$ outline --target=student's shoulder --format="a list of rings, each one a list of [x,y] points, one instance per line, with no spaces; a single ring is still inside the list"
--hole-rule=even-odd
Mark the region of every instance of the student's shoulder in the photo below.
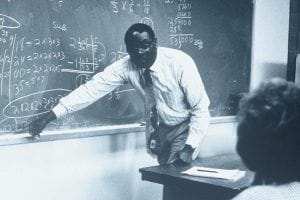
[[[275,200],[290,199],[291,196],[297,196],[296,200],[297,199],[300,198],[300,193],[298,192],[293,194],[293,190],[294,191],[299,191],[299,184],[296,185],[292,183],[288,184],[278,185],[267,185],[253,186],[248,188],[232,199],[235,200],[254,200],[258,199],[271,200]],[[294,189],[296,186],[297,190]]]
[[[243,191],[240,193],[234,198],[231,200],[251,200],[264,199],[265,196],[269,197],[268,193],[269,195],[268,189],[266,190],[267,189],[263,186],[255,186],[248,188]]]

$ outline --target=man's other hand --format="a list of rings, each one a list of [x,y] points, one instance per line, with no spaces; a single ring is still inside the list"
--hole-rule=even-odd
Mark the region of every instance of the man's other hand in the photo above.
[[[33,137],[38,136],[46,126],[47,124],[57,118],[53,111],[50,111],[50,112],[33,121],[29,124],[29,134]]]
[[[189,145],[185,145],[183,149],[182,150],[178,152],[178,159],[179,159],[184,162],[189,163],[191,163],[193,159],[192,160],[192,156],[193,154],[195,149],[193,148]]]

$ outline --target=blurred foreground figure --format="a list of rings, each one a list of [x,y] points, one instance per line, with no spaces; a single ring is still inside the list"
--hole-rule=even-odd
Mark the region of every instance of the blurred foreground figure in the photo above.
[[[256,173],[253,185],[236,196],[234,200],[300,200],[300,88],[293,83],[277,78],[275,78],[270,81],[262,84],[255,90],[241,100],[238,116],[238,139],[236,148],[238,153],[247,167]]]

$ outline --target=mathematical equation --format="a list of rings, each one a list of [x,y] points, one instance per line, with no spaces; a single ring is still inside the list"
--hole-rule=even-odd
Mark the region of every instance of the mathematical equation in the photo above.
[[[149,14],[151,5],[150,4],[150,0],[111,0],[110,3],[111,7],[111,11],[114,13],[118,13],[122,12],[129,13],[138,13],[140,12],[145,14]]]
[[[191,45],[195,46],[200,51],[203,47],[203,41],[195,36],[192,32],[188,32],[188,30],[190,30],[193,25],[192,20],[193,22],[192,13],[192,5],[191,0],[180,0],[175,4],[175,1],[167,0],[165,0],[165,4],[174,6],[174,4],[177,9],[176,16],[172,16],[168,17],[169,25],[169,41],[170,45],[176,48],[180,48],[185,44]]]

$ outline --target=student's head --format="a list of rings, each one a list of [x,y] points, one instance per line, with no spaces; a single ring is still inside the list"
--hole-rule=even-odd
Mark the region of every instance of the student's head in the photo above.
[[[151,27],[145,24],[140,23],[136,23],[129,27],[129,28],[126,33],[124,38],[127,50],[128,53],[133,63],[142,68],[148,68],[152,66],[152,65],[155,61],[157,53],[157,48],[156,44],[157,40]]]
[[[280,184],[295,181],[300,181],[300,88],[294,84],[278,78],[275,78],[270,81],[261,84],[259,88],[248,95],[241,100],[238,115],[238,134],[237,151],[248,168],[261,176],[267,182]]]

